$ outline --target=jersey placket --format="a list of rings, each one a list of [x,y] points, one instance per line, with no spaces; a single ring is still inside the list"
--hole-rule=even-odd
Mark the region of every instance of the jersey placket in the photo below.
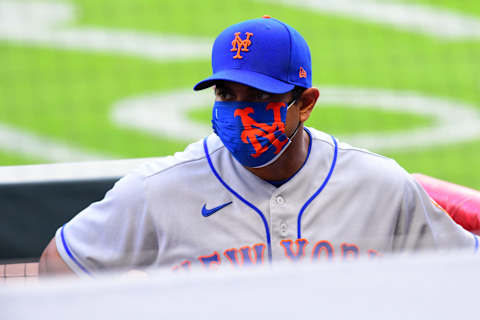
[[[282,192],[283,188],[280,188],[274,191],[269,201],[270,220],[269,222],[271,233],[273,260],[276,261],[285,259],[286,257],[280,243],[284,240],[295,239],[296,230],[295,227],[296,214],[292,214],[292,204],[288,197]]]
[[[273,256],[278,257],[291,257],[288,252],[287,248],[283,247],[285,254],[282,253],[283,240],[288,241],[288,238],[292,239],[296,239],[295,232],[300,236],[301,230],[299,229],[301,216],[311,202],[323,189],[327,183],[332,173],[335,166],[337,153],[337,143],[333,135],[331,138],[335,146],[333,159],[331,163],[330,169],[325,179],[319,189],[307,200],[298,212],[298,205],[296,208],[290,207],[290,202],[287,206],[285,199],[285,195],[280,192],[285,189],[285,185],[276,189],[272,194],[268,206],[269,212],[262,212],[258,205],[251,202],[252,199],[245,198],[245,194],[237,192],[243,188],[236,189],[226,183],[216,169],[209,154],[208,147],[207,138],[204,139],[203,144],[205,154],[209,165],[213,173],[223,186],[239,200],[256,212],[261,219],[264,225],[266,236],[266,242],[269,260],[273,261]],[[255,192],[247,192],[246,194],[255,198]],[[297,223],[293,222],[297,218]]]
[[[333,146],[333,150],[329,147],[323,150],[316,150],[317,156],[314,156],[312,160],[308,161],[305,166],[300,172],[289,181],[275,190],[272,194],[269,205],[271,219],[270,223],[272,231],[272,248],[274,260],[297,260],[302,258],[303,250],[308,243],[307,239],[303,240],[302,229],[302,219],[303,215],[327,185],[336,165],[338,146],[335,138],[331,136]],[[316,172],[319,178],[314,180],[318,183],[306,183],[303,181],[311,181],[312,176],[312,172]],[[319,165],[318,159],[325,158],[324,165]],[[322,155],[317,155],[319,151]]]

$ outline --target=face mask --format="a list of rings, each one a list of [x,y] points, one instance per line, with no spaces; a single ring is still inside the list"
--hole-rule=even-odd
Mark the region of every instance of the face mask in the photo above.
[[[298,127],[290,138],[285,135],[285,125],[287,110],[295,101],[293,101],[288,105],[282,102],[225,102],[215,101],[213,109],[212,122],[213,130],[219,137],[225,146],[238,161],[243,165],[247,167],[258,168],[266,166],[274,162],[286,149],[291,142],[297,131]]]

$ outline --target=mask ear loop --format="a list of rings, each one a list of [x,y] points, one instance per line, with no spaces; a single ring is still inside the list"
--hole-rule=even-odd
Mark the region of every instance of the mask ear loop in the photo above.
[[[297,133],[300,125],[300,121],[299,121],[295,130],[293,134],[289,137],[287,137],[289,141],[288,144],[284,147],[280,153],[268,162],[264,164],[259,166],[253,167],[251,168],[261,168],[269,165],[277,160],[283,153],[286,150],[293,140],[292,140]],[[295,99],[287,105],[287,111],[296,101],[296,99]]]
[[[298,132],[299,127],[300,125],[300,121],[299,121],[294,131],[290,137],[288,137],[291,141],[295,137]],[[287,105],[287,112],[289,108],[295,104],[297,99],[295,99]]]
[[[293,105],[296,103],[296,99],[293,99],[287,106],[287,110]]]
[[[299,121],[293,133],[289,138],[291,140],[293,140],[296,135],[298,132],[299,127],[300,125],[300,121]]]

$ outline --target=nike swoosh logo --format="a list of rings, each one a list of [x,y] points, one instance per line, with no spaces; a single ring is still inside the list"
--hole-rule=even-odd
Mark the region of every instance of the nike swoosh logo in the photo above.
[[[202,215],[205,217],[207,217],[222,209],[227,206],[231,204],[233,202],[229,202],[224,204],[223,204],[219,206],[209,209],[206,208],[206,204],[203,205],[202,210]]]

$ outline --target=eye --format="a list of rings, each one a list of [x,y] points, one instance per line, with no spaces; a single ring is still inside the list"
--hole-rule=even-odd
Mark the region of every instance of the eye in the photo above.
[[[271,94],[263,91],[257,90],[255,96],[256,96],[256,100],[269,100],[272,96]]]
[[[228,100],[233,98],[233,95],[227,90],[225,88],[217,87],[215,90],[215,94],[216,98],[223,101],[224,100]]]

